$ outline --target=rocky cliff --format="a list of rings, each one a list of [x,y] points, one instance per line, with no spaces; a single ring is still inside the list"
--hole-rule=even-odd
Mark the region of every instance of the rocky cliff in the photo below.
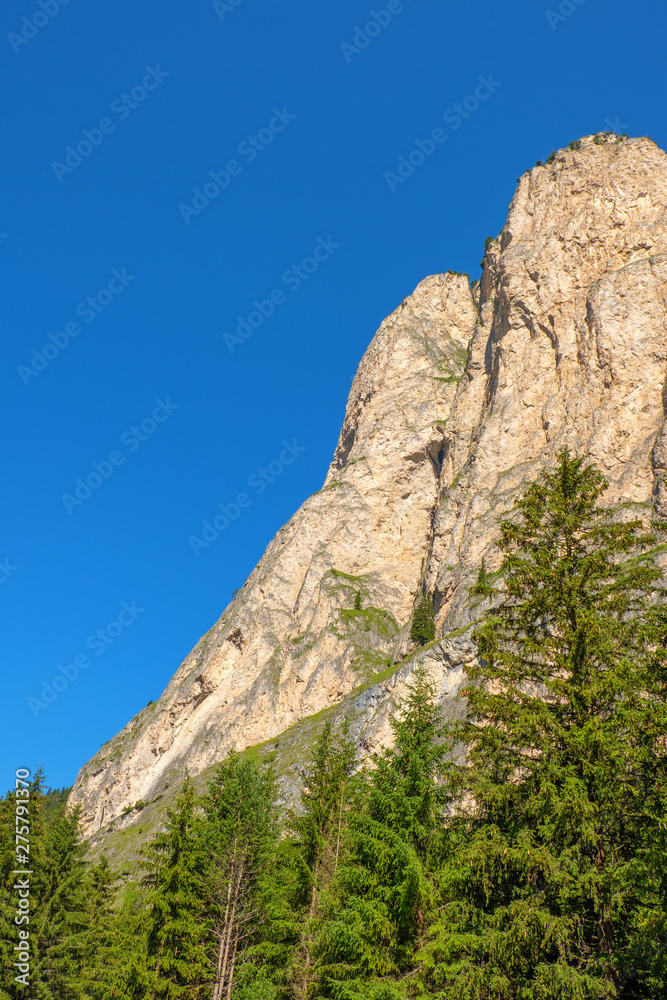
[[[521,489],[563,445],[592,457],[610,481],[609,500],[667,515],[667,431],[665,427],[667,360],[667,156],[648,139],[623,140],[613,137],[589,137],[521,177],[504,229],[486,252],[481,283],[471,292],[467,277],[451,273],[429,277],[383,322],[361,362],[351,390],[340,439],[325,483],[278,533],[239,594],[179,668],[159,701],[141,712],[81,770],[69,801],[80,806],[87,835],[131,823],[134,803],[154,800],[176,785],[186,766],[195,776],[221,759],[232,745],[239,749],[260,744],[283,756],[284,775],[298,766],[298,748],[315,733],[322,711],[351,719],[358,744],[366,751],[387,737],[387,708],[418,660],[425,660],[449,715],[462,712],[457,696],[472,649],[467,628],[476,614],[467,591],[484,555],[491,570],[498,564],[493,545],[497,522]],[[416,656],[410,650],[408,627],[414,601],[424,588],[434,596],[439,640]]]

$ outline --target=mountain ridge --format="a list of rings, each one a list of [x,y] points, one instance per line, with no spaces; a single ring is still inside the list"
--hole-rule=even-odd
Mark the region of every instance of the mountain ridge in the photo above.
[[[609,500],[664,514],[667,509],[667,440],[664,391],[667,369],[667,156],[649,140],[591,135],[520,178],[504,228],[486,250],[481,282],[473,291],[466,276],[450,273],[430,276],[380,325],[355,374],[338,443],[322,490],[310,497],[278,533],[232,603],[183,662],[158,702],[145,709],[80,770],[69,803],[80,807],[84,832],[99,842],[112,823],[116,832],[133,824],[134,805],[166,796],[185,770],[201,776],[229,750],[269,744],[322,712],[350,716],[355,740],[365,753],[389,739],[387,711],[417,661],[425,663],[448,716],[463,712],[457,694],[474,651],[467,634],[474,615],[467,593],[483,557],[492,572],[500,562],[493,545],[498,518],[510,510],[519,490],[564,446],[591,456],[610,480]],[[411,654],[408,629],[414,601],[425,591],[434,597],[438,640],[427,649]],[[296,763],[285,781],[296,782]]]

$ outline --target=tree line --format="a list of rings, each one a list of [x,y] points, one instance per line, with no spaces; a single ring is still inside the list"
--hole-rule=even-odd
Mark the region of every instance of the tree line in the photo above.
[[[2,998],[38,1000],[402,1000],[427,996],[450,1000],[585,1000],[663,998],[667,995],[667,611],[659,559],[661,530],[600,503],[607,484],[595,467],[563,451],[555,469],[542,472],[500,527],[501,568],[493,574],[482,564],[475,588],[477,661],[468,669],[466,719],[445,724],[427,672],[418,666],[391,720],[393,742],[362,765],[347,731],[325,724],[310,755],[297,808],[279,809],[275,777],[253,754],[229,753],[200,797],[187,779],[161,830],[144,850],[141,882],[120,888],[107,862],[87,864],[76,813],[51,808],[39,775],[33,780],[33,851],[32,972],[28,988],[13,982],[13,792],[0,801],[0,910]],[[417,632],[430,636],[429,616],[421,600]]]

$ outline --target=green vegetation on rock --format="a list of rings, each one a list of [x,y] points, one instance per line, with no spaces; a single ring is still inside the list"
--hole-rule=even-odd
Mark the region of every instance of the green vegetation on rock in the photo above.
[[[410,632],[410,638],[413,643],[423,646],[427,643],[432,642],[435,638],[435,624],[432,598],[427,593],[421,597],[414,610],[412,620]]]

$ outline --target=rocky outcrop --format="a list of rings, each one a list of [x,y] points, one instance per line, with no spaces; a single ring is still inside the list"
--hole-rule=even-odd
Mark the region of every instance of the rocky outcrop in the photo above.
[[[592,137],[583,140],[580,149],[561,151],[552,163],[523,176],[511,205],[506,226],[487,252],[479,296],[480,320],[471,342],[466,374],[449,423],[450,474],[441,476],[441,496],[427,578],[428,587],[438,595],[440,627],[465,620],[466,579],[490,549],[498,516],[510,508],[519,489],[564,446],[595,461],[610,481],[608,500],[641,507],[665,503],[664,389],[667,367],[667,155],[648,139],[595,141]]]
[[[80,772],[71,800],[81,806],[85,831],[92,834],[138,800],[150,801],[187,766],[194,775],[220,759],[232,745],[240,749],[270,739],[301,719],[327,708],[393,663],[429,556],[443,454],[443,424],[454,405],[477,313],[465,276],[431,276],[384,322],[365,355],[353,383],[340,441],[323,489],[310,498],[270,543],[264,556],[223,616],[181,665],[159,702],[145,709]]]
[[[139,714],[80,771],[70,801],[81,806],[86,833],[95,833],[137,801],[154,799],[187,768],[196,775],[220,759],[232,745],[240,749],[272,739],[297,722],[339,704],[354,718],[354,735],[366,751],[387,736],[387,706],[409,674],[407,626],[416,596],[425,588],[435,596],[439,636],[449,636],[423,655],[450,714],[462,711],[456,695],[473,649],[463,633],[476,613],[467,591],[484,555],[493,569],[498,517],[510,508],[519,490],[564,446],[591,456],[610,480],[609,499],[642,509],[667,512],[667,432],[664,427],[667,364],[667,156],[648,139],[589,138],[521,178],[503,231],[487,250],[481,283],[472,293],[466,277],[450,273],[426,278],[381,326],[361,362],[351,390],[340,439],[323,490],[311,497],[277,535],[233,602],[181,666],[159,701]]]

